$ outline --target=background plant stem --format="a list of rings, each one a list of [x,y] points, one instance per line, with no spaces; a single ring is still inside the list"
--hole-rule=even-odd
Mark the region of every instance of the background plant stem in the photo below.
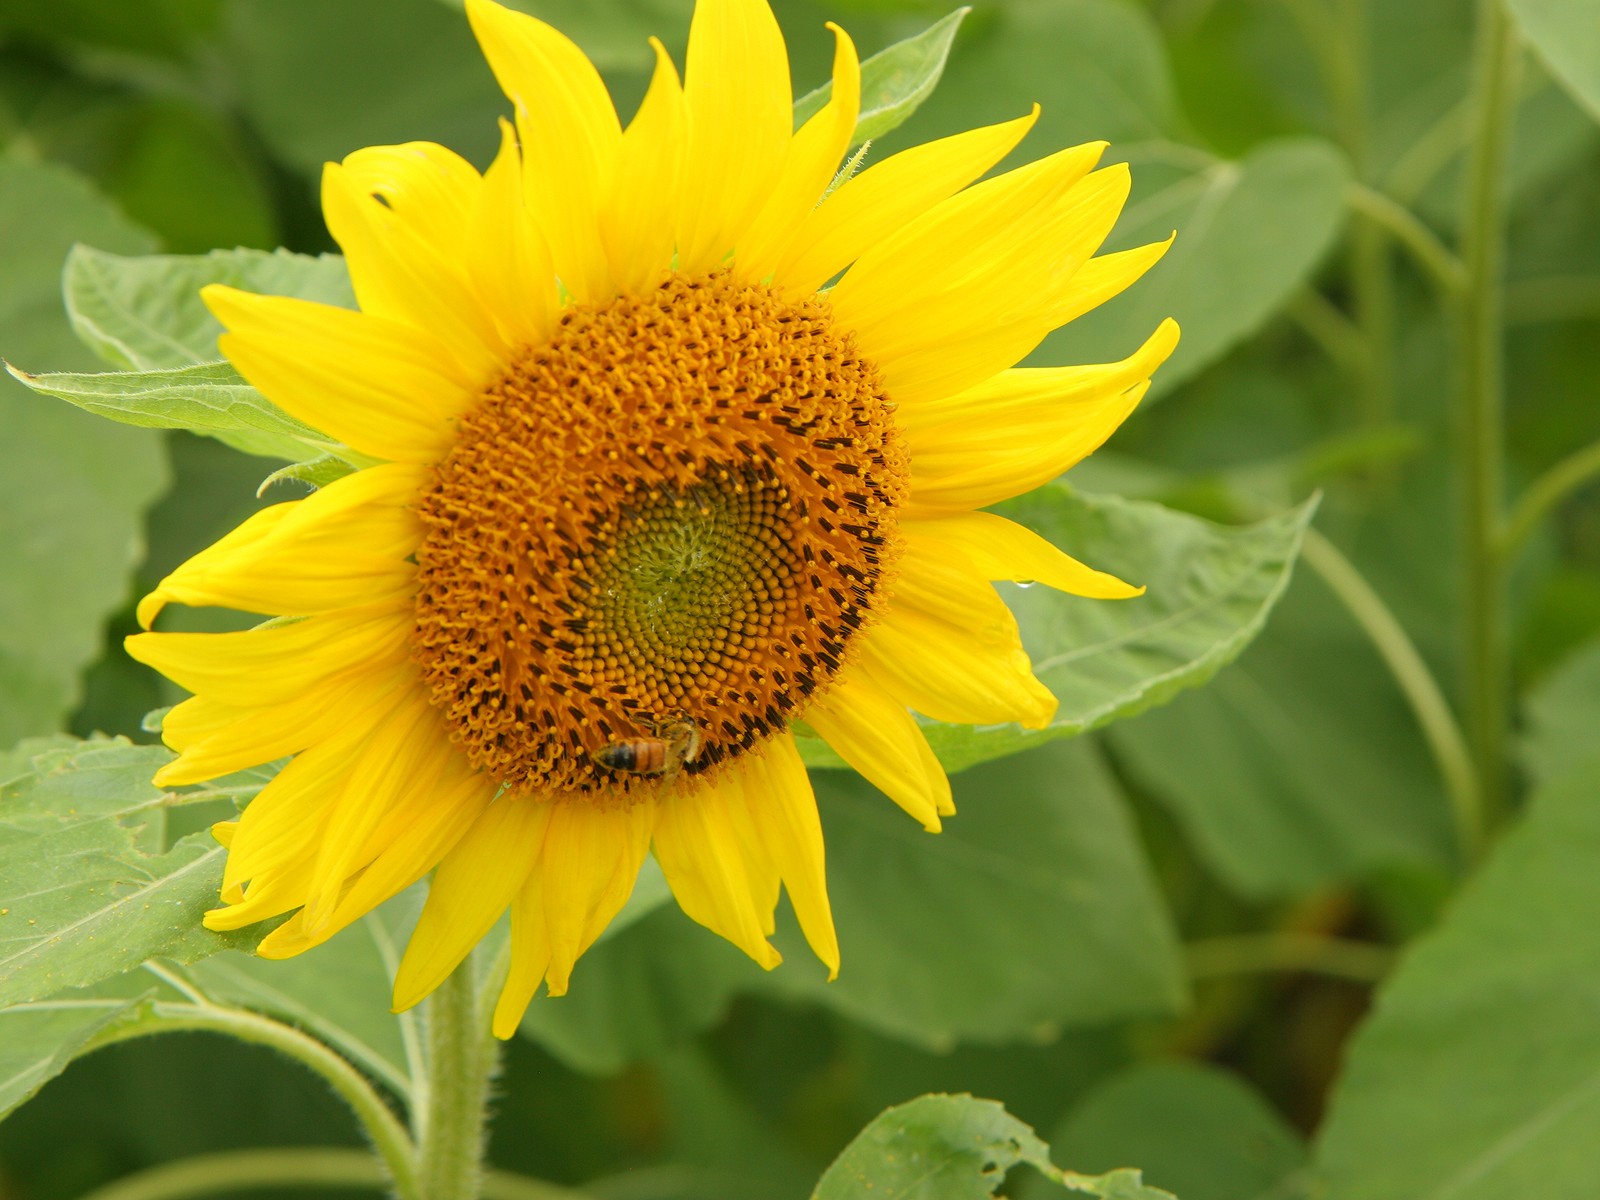
[[[1498,0],[1480,0],[1472,110],[1473,137],[1470,144],[1460,254],[1466,272],[1460,309],[1462,375],[1458,415],[1462,452],[1461,517],[1465,542],[1462,589],[1465,608],[1463,666],[1468,731],[1490,827],[1503,812],[1506,804],[1509,685],[1504,606],[1504,573],[1498,547],[1503,501],[1504,428],[1501,330],[1503,254],[1503,181],[1513,108],[1514,76],[1518,49],[1508,20]]]

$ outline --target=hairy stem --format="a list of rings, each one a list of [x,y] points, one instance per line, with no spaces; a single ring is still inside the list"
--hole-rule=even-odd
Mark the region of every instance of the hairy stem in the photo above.
[[[1514,101],[1514,80],[1519,47],[1499,0],[1480,0],[1472,113],[1474,132],[1468,167],[1460,255],[1466,272],[1460,308],[1462,374],[1458,413],[1462,452],[1462,520],[1465,544],[1462,590],[1466,608],[1463,655],[1467,722],[1487,820],[1491,825],[1503,811],[1509,781],[1507,757],[1509,682],[1504,610],[1504,572],[1498,546],[1503,505],[1504,423],[1502,343],[1503,183]]]
[[[357,1068],[325,1044],[287,1025],[253,1012],[205,1004],[157,1002],[150,1004],[135,1020],[109,1028],[96,1038],[90,1049],[159,1033],[190,1031],[218,1032],[249,1043],[270,1047],[296,1060],[320,1075],[349,1106],[362,1126],[401,1200],[418,1200],[415,1152],[407,1131],[381,1095]]]
[[[457,968],[427,1001],[426,1087],[421,1091],[415,1114],[419,1152],[419,1182],[422,1200],[476,1200],[482,1194],[485,1146],[491,1082],[498,1064],[498,1044],[490,1033],[488,1014],[479,1004],[474,966],[470,959]]]
[[[351,1148],[303,1147],[218,1152],[165,1163],[120,1179],[88,1194],[81,1200],[196,1200],[226,1192],[285,1188],[382,1190],[389,1181],[381,1166],[366,1152]],[[491,1171],[484,1177],[483,1200],[582,1200],[582,1194],[567,1188],[512,1173]]]

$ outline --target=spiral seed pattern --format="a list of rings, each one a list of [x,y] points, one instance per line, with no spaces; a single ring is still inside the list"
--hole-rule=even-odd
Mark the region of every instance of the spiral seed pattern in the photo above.
[[[897,510],[905,499],[908,462],[877,372],[833,324],[824,299],[786,300],[771,289],[717,273],[697,279],[670,278],[651,294],[569,309],[550,343],[524,351],[461,422],[458,440],[418,504],[425,527],[413,646],[434,703],[447,714],[454,742],[479,766],[517,789],[586,794],[597,802],[633,797],[711,771],[782,729],[849,659],[854,640],[882,603],[898,557]],[[691,720],[704,739],[693,764],[662,778],[606,769],[594,757],[609,743],[655,736],[664,723]]]

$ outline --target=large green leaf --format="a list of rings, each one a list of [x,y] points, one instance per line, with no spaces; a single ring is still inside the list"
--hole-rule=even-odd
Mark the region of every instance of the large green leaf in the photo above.
[[[1413,864],[1448,870],[1455,860],[1447,802],[1412,715],[1370,643],[1316,578],[1304,578],[1292,586],[1260,640],[1203,691],[1108,731],[1119,761],[1135,780],[1172,811],[1208,865],[1239,895],[1260,899],[1304,894],[1320,886],[1361,878],[1379,868]]]
[[[103,1030],[137,1013],[141,1002],[137,999],[60,998],[0,1008],[0,1119],[32,1097],[44,1084],[56,1076]]]
[[[1182,690],[1208,681],[1258,634],[1288,581],[1314,501],[1251,526],[1223,527],[1155,504],[1079,494],[1056,483],[1000,506],[998,510],[1090,564],[1148,588],[1145,596],[1121,601],[1088,600],[1037,587],[1004,585],[1038,676],[1059,698],[1060,707],[1050,727],[1026,731],[1015,725],[974,727],[930,723],[925,730],[945,767],[954,771],[1032,745],[1096,728],[1166,702]],[[801,740],[806,759],[814,765],[840,765],[840,760],[816,738]]]
[[[206,833],[190,835],[163,851],[164,811],[179,798],[150,784],[151,775],[172,756],[163,748],[99,739],[67,746],[57,741],[23,746],[0,761],[0,1006],[37,1000],[113,977],[157,955],[185,963],[259,938],[259,930],[220,934],[202,928],[202,912],[216,904],[225,851]],[[226,788],[212,786],[203,795],[227,795]]]
[[[78,336],[106,361],[129,370],[88,374],[69,372],[30,374],[12,367],[12,374],[29,387],[115,421],[150,428],[178,428],[213,437],[243,452],[297,463],[316,458],[359,459],[345,447],[289,416],[251,387],[218,353],[216,343],[221,326],[203,305],[198,292],[208,283],[223,283],[246,290],[351,306],[354,301],[342,258],[239,249],[192,256],[119,256],[79,246],[69,258],[63,282],[69,313]]]
[[[7,462],[0,472],[0,555],[5,583],[0,588],[0,745],[59,728],[78,700],[80,672],[101,653],[101,622],[124,602],[130,573],[140,556],[142,512],[166,486],[165,461],[157,435],[114,427],[31,395],[0,375],[0,446]],[[84,363],[61,311],[58,282],[62,261],[74,241],[90,241],[133,253],[150,248],[150,237],[119,214],[85,182],[61,168],[0,158],[0,354],[43,368],[73,368]]]
[[[842,962],[838,979],[828,984],[792,929],[777,942],[789,961],[777,971],[758,977],[759,985],[810,999],[892,1035],[940,1049],[962,1041],[996,1043],[1134,1016],[1170,1013],[1184,1005],[1186,988],[1173,931],[1118,790],[1088,742],[1060,744],[972,769],[955,780],[958,812],[938,835],[930,835],[852,773],[819,773],[816,783],[828,849],[829,890],[840,935]]]
[[[867,1025],[923,1046],[946,1049],[958,1041],[1004,1042],[1048,1034],[1061,1028],[1173,1011],[1185,997],[1174,935],[1118,793],[1088,742],[1059,745],[969,770],[954,780],[958,814],[934,837],[854,776],[830,772],[815,777],[827,845],[829,890],[843,954],[839,978],[830,984],[785,913],[777,938],[787,962],[763,974],[734,949],[668,906],[592,950],[578,965],[568,998],[534,1001],[522,1030],[581,1070],[614,1071],[715,1021],[735,991],[762,990],[835,1009]]]
[[[1600,927],[1591,917],[1600,907],[1600,765],[1591,763],[1540,790],[1521,824],[1507,835],[1479,875],[1463,890],[1440,928],[1415,945],[1379,993],[1375,1011],[1352,1043],[1313,1158],[1319,1192],[1329,1200],[1495,1200],[1523,1196],[1549,1200],[1590,1200],[1600,1173],[1600,1025],[1595,1018],[1596,981],[1600,979]]]
[[[970,9],[961,7],[920,33],[890,46],[861,62],[861,91],[859,115],[852,144],[858,144],[883,136],[903,124],[932,93],[938,83],[958,29]],[[795,100],[794,115],[797,127],[830,101],[831,81]]]
[[[1567,89],[1596,119],[1600,121],[1600,21],[1591,0],[1508,0],[1508,6],[1522,33]]]
[[[1283,1200],[1300,1194],[1292,1180],[1304,1166],[1306,1152],[1300,1135],[1249,1085],[1236,1076],[1213,1066],[1180,1062],[1151,1062],[1132,1067],[1102,1084],[1071,1111],[1050,1139],[1057,1155],[1085,1170],[1108,1170],[1125,1163],[1138,1163],[1151,1182],[1190,1200]],[[1026,1200],[1043,1200],[1052,1189],[1043,1186],[1027,1188]]]
[[[994,1195],[1012,1168],[1023,1163],[1072,1192],[1114,1200],[1173,1200],[1170,1194],[1143,1184],[1138,1169],[1123,1168],[1096,1177],[1059,1169],[1050,1161],[1050,1149],[1029,1126],[1009,1114],[998,1102],[961,1095],[927,1095],[885,1111],[859,1134],[830,1166],[813,1193],[813,1200],[983,1200]]]
[[[110,365],[141,372],[219,362],[217,339],[223,328],[201,301],[199,293],[205,285],[216,283],[265,294],[283,295],[354,308],[355,301],[343,259],[334,255],[308,256],[281,250],[270,252],[249,249],[219,250],[201,255],[123,256],[79,245],[68,257],[62,284],[69,316],[79,337]]]
[[[1529,771],[1539,783],[1549,783],[1600,759],[1600,746],[1594,734],[1600,727],[1600,642],[1591,642],[1575,651],[1525,698],[1525,730],[1521,753]]]

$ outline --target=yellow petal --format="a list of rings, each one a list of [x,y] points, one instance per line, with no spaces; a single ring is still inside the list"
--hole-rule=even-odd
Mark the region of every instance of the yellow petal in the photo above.
[[[685,200],[678,238],[679,272],[693,275],[714,269],[738,243],[770,195],[781,170],[792,131],[792,96],[788,63],[781,32],[766,0],[698,0],[691,23],[685,85],[690,120],[688,161],[685,172]]]
[[[1033,675],[1012,614],[971,562],[953,547],[910,535],[886,615],[862,640],[862,661],[875,679],[901,704],[936,720],[977,725],[1016,721],[1030,728],[1042,728],[1050,722],[1058,705],[1055,698]]]
[[[417,778],[432,766],[441,752],[452,752],[447,735],[419,679],[414,682],[350,757],[346,784],[327,814],[321,831],[304,916],[305,930],[313,936],[327,925],[350,877],[371,859],[362,857],[370,837],[385,815],[409,792]]]
[[[775,274],[779,261],[795,240],[799,224],[811,213],[836,175],[844,155],[851,145],[859,112],[860,68],[855,46],[844,30],[830,22],[836,41],[830,101],[794,135],[773,190],[748,232],[742,237],[736,249],[735,266],[746,277],[760,282]]]
[[[550,960],[548,968],[549,995],[558,996],[566,992],[573,965],[612,920],[629,897],[648,848],[656,818],[654,803],[646,801],[613,809],[580,802],[555,804],[540,866]]]
[[[1037,118],[1037,106],[1030,115],[1009,122],[976,129],[902,151],[860,173],[827,198],[803,220],[775,270],[774,282],[794,293],[812,293],[869,250],[990,169],[1017,145]]]
[[[453,437],[455,419],[474,398],[445,349],[429,335],[403,323],[337,307],[287,297],[254,295],[219,284],[201,289],[202,300],[231,332],[219,337],[219,349],[262,394],[292,416],[367,455],[394,461],[431,462],[443,456]]]
[[[999,374],[950,398],[904,407],[896,415],[906,433],[912,461],[911,513],[982,508],[1049,482],[1098,448],[1135,408],[1152,374],[1173,351],[1179,338],[1177,323],[1166,319],[1136,353],[1120,363],[1083,367],[1015,369]]]
[[[516,1033],[528,1006],[548,971],[551,953],[547,927],[542,874],[535,870],[514,899],[511,908],[511,959],[507,977],[497,1001],[491,1030],[499,1039],[508,1039]]]
[[[414,1006],[448,977],[507,909],[539,857],[553,806],[549,802],[508,794],[499,797],[442,860],[434,875],[427,901],[397,972],[393,999],[396,1012]]]
[[[1141,277],[1162,258],[1177,236],[1175,232],[1164,241],[1092,258],[1077,272],[1056,299],[1049,318],[1054,328],[1066,324],[1122,292]]]
[[[771,907],[763,910],[751,878],[755,864],[748,864],[749,852],[740,837],[730,805],[743,801],[735,785],[728,782],[732,767],[709,782],[669,796],[661,802],[654,837],[654,853],[679,904],[691,918],[732,942],[767,970],[777,965],[782,958],[766,939],[764,931],[770,927]]]
[[[1047,316],[1070,279],[1106,238],[1126,199],[1130,178],[1125,164],[1084,175],[1103,147],[1099,144],[1070,150],[977,185],[947,201],[856,263],[829,295],[841,323],[855,331],[862,352],[881,368],[890,397],[905,406],[949,396],[1013,364],[1036,346],[1051,327]]]
[[[993,581],[1036,582],[1070,594],[1101,599],[1122,599],[1142,595],[1145,588],[1132,586],[1108,574],[1093,569],[1064,553],[1032,530],[992,513],[971,512],[932,519],[907,521],[904,528],[912,537],[958,550],[983,577]]]
[[[382,667],[400,662],[410,655],[409,635],[415,619],[411,604],[390,603],[334,611],[295,622],[272,624],[245,631],[224,633],[140,633],[125,638],[124,647],[131,658],[154,668],[186,690],[235,707],[287,702],[350,667]]]
[[[394,600],[412,586],[416,566],[406,560],[420,542],[422,530],[412,505],[426,475],[425,469],[407,464],[389,464],[344,476],[302,500],[288,502],[257,513],[217,543],[182,564],[139,603],[138,618],[147,629],[165,603],[174,601],[193,606],[223,606],[269,615],[307,616],[335,609]]]
[[[468,251],[471,257],[471,274],[484,305],[508,346],[516,347],[543,342],[552,331],[560,307],[555,269],[548,246],[525,197],[523,162],[512,125],[501,119],[501,149],[485,175],[472,218]]]
[[[741,786],[742,800],[768,859],[779,875],[810,947],[828,968],[830,981],[838,975],[840,956],[826,884],[823,832],[810,780],[791,735],[786,733],[771,738],[763,748],[746,756],[749,760],[743,772],[735,776]]]
[[[599,300],[611,295],[613,285],[595,214],[615,169],[622,131],[607,89],[593,65],[573,42],[546,23],[487,0],[468,0],[466,7],[471,26],[504,92],[514,102],[524,167],[524,196],[551,251],[555,270],[568,292],[579,302]]]
[[[651,38],[657,65],[648,91],[622,141],[616,168],[599,212],[600,232],[617,286],[624,293],[638,294],[655,285],[673,263],[677,222],[682,204],[683,166],[687,151],[688,111],[675,68],[661,42]]]
[[[343,250],[361,310],[405,324],[438,337],[465,378],[481,386],[505,358],[505,345],[464,272],[466,231],[480,181],[470,166],[446,149],[423,142],[401,146],[368,148],[351,155],[342,163],[324,166],[321,203],[330,232]]]
[[[941,830],[940,807],[949,800],[950,788],[946,777],[927,747],[925,735],[906,707],[875,685],[866,671],[855,669],[844,671],[820,698],[814,699],[804,711],[804,718],[847,763],[929,831]],[[930,759],[935,767],[931,775],[928,769]]]
[[[434,767],[413,778],[383,814],[359,860],[366,864],[341,893],[319,930],[308,931],[304,910],[280,926],[259,945],[257,953],[264,958],[288,958],[325,941],[422,877],[440,861],[485,811],[498,786],[475,773],[454,748],[445,743]]]

